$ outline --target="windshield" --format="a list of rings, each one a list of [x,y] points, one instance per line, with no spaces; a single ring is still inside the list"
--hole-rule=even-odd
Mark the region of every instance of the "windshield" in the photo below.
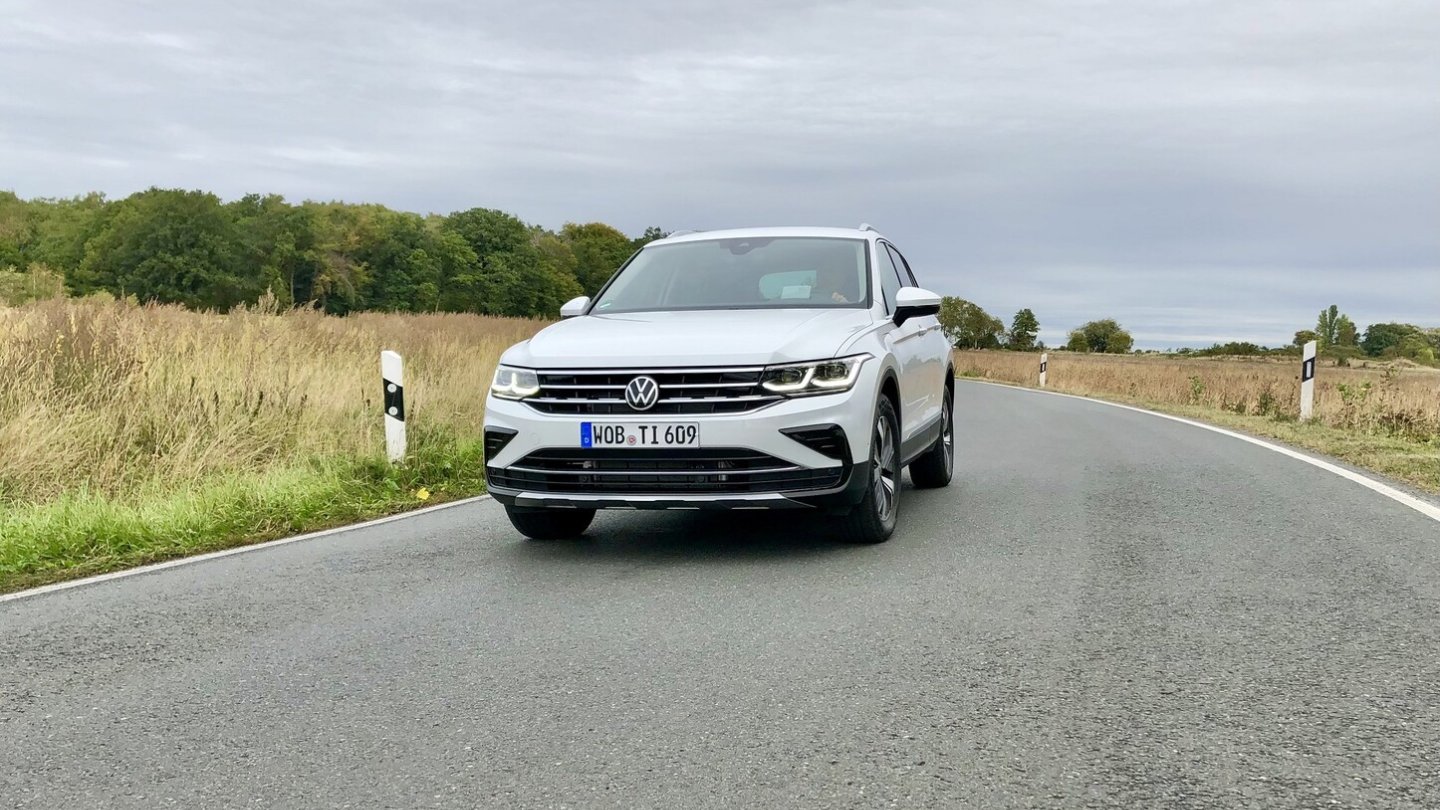
[[[744,237],[687,242],[647,247],[638,253],[600,294],[591,314],[672,310],[786,308],[868,308],[870,299],[867,241],[860,239],[812,237]]]

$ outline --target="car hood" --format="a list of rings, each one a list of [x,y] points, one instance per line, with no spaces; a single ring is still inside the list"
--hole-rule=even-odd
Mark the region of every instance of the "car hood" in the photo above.
[[[719,310],[668,312],[622,313],[576,317],[552,325],[506,352],[501,362],[533,368],[615,368],[649,366],[720,365],[759,365],[830,358],[851,336],[873,324],[868,309],[774,309],[770,310]]]

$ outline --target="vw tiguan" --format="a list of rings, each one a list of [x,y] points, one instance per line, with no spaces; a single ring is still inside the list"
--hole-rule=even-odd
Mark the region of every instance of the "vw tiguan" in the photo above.
[[[598,509],[807,509],[834,518],[819,524],[856,543],[888,540],[896,525],[904,466],[916,487],[947,486],[954,466],[953,381],[949,343],[938,325],[939,296],[920,287],[903,255],[876,230],[862,228],[769,228],[687,233],[651,242],[632,256],[592,299],[576,298],[562,307],[562,320],[504,352],[487,399],[485,439],[488,488],[519,532],[534,539],[558,539],[583,534]]]

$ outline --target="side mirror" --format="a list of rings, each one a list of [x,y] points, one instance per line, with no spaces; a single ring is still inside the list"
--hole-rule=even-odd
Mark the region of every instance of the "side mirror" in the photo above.
[[[892,321],[898,326],[913,318],[934,315],[940,312],[941,297],[936,293],[917,287],[903,287],[896,293],[895,310]]]
[[[590,303],[590,298],[586,296],[580,296],[569,301],[562,305],[560,312],[561,318],[569,318],[583,315]]]

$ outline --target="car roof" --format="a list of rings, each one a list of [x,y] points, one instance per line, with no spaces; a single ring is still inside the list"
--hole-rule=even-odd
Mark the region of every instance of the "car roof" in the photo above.
[[[652,241],[648,245],[659,245],[698,241],[752,237],[795,237],[869,239],[880,238],[880,234],[872,229],[802,226],[798,227],[757,227],[704,231],[690,231],[675,234],[659,240]]]

